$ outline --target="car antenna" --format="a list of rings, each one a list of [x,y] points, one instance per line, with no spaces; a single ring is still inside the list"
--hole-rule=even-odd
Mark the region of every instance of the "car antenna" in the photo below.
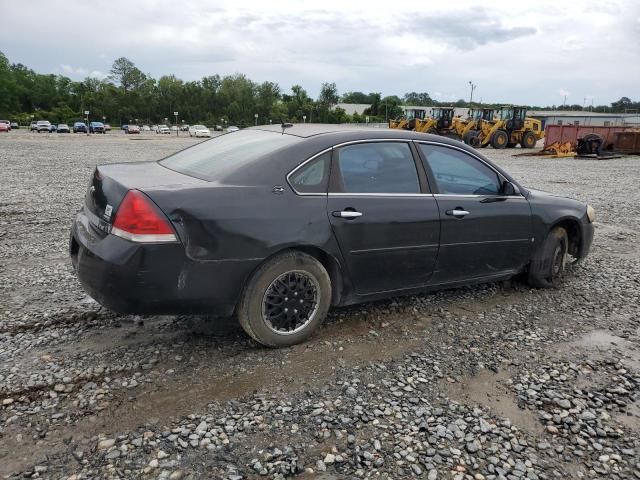
[[[284,136],[285,129],[292,127],[293,125],[292,123],[288,123],[284,122],[285,121],[281,119],[282,136],[283,134]]]

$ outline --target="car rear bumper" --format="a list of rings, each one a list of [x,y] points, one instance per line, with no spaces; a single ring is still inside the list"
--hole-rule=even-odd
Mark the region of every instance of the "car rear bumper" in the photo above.
[[[73,266],[79,280],[85,290],[100,304],[116,312],[143,314],[173,314],[204,313],[220,316],[232,315],[246,279],[257,265],[254,261],[228,261],[196,262],[186,256],[184,247],[181,243],[153,244],[135,243],[110,234],[105,235],[97,232],[82,209],[77,215],[71,229],[69,249]]]

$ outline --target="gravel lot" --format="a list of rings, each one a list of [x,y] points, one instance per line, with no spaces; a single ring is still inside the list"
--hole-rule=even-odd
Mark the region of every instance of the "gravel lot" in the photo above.
[[[128,136],[115,132],[102,136],[34,134],[21,130],[0,136],[0,478],[273,478],[336,479],[340,478],[517,479],[640,478],[640,188],[640,157],[603,161],[512,157],[513,151],[483,150],[528,186],[588,200],[597,210],[596,236],[590,257],[572,270],[561,290],[532,290],[522,283],[492,284],[333,310],[326,324],[308,343],[277,351],[261,348],[247,338],[233,320],[214,320],[203,317],[148,317],[116,315],[101,308],[84,293],[73,275],[67,256],[68,231],[95,164],[156,159],[196,142],[188,137]]]

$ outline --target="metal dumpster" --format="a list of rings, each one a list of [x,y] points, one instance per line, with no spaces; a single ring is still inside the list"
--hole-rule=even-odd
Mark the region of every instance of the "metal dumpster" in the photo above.
[[[625,131],[629,127],[619,126],[610,127],[598,126],[552,125],[546,125],[545,129],[544,146],[545,149],[556,142],[561,143],[570,142],[575,146],[579,138],[583,138],[586,134],[594,133],[598,135],[604,140],[603,145],[603,150],[612,150],[617,139],[616,135]]]
[[[629,154],[640,154],[640,130],[636,130],[634,131],[630,131],[620,132],[616,134],[615,149],[617,152]]]

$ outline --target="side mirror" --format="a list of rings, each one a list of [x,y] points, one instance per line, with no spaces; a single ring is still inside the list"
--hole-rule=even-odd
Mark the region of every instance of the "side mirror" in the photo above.
[[[510,182],[506,180],[504,180],[502,184],[502,189],[501,194],[504,196],[512,196],[517,195],[518,191],[516,187]]]

